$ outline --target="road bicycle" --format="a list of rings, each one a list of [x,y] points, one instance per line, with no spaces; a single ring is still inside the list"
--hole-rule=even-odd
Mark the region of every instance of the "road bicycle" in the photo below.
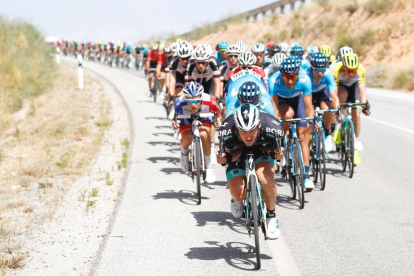
[[[265,241],[267,239],[266,210],[266,206],[262,196],[262,188],[259,182],[256,174],[254,153],[250,150],[247,150],[245,162],[246,186],[247,193],[246,198],[243,203],[245,209],[246,227],[250,238],[253,232],[255,243],[256,265],[258,271],[261,267],[260,250],[259,233],[259,227],[263,231]],[[219,157],[224,153],[224,142],[223,137],[220,137],[219,148]],[[280,151],[280,139],[276,138],[275,144],[277,149]],[[255,146],[270,143],[267,141],[262,142],[255,142]],[[243,144],[233,144],[230,146],[246,146]]]
[[[354,124],[352,120],[352,107],[357,106],[362,106],[367,104],[365,103],[342,103],[339,105],[346,107],[344,114],[346,117],[345,121],[342,122],[341,127],[341,145],[339,149],[339,153],[342,163],[342,169],[344,173],[348,166],[349,178],[353,177],[354,170],[355,164],[354,166],[355,144],[355,131]]]
[[[314,184],[318,183],[318,179],[319,177],[320,189],[324,190],[326,186],[326,160],[328,160],[328,153],[326,152],[325,141],[325,134],[323,126],[323,114],[327,112],[337,113],[339,109],[321,110],[317,106],[315,109],[315,115],[316,127],[312,129],[310,147],[310,166],[312,171]]]
[[[201,123],[200,119],[209,118],[213,118],[213,122],[217,120],[217,113],[197,113],[193,114],[175,114],[174,118],[176,122],[178,118],[179,119],[192,119],[192,131],[193,135],[192,142],[189,152],[189,165],[190,163],[189,171],[194,183],[194,178],[196,179],[197,191],[197,204],[201,204],[201,177],[205,182],[206,176],[206,170],[204,157],[203,148],[200,136],[199,127],[203,123]]]
[[[155,103],[157,99],[158,89],[159,91],[160,82],[158,78],[156,76],[156,69],[154,68],[150,68],[150,70],[149,74],[153,74],[151,87],[150,91],[153,97],[153,102]]]
[[[305,120],[305,121],[309,121],[314,120],[314,117],[307,117],[305,118],[297,118],[293,119],[279,120],[283,123],[286,122],[290,122],[289,128],[289,132],[288,136],[285,136],[285,149],[287,149],[285,152],[286,163],[285,167],[286,175],[285,175],[291,188],[292,199],[298,199],[299,203],[299,208],[303,209],[305,204],[304,185],[304,164],[301,146],[297,134],[297,122]]]

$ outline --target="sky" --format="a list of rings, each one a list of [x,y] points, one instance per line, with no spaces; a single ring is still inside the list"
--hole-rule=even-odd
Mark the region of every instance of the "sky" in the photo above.
[[[151,0],[144,1],[140,0],[64,0],[0,0],[0,15],[4,18],[11,20],[23,20],[36,26],[44,36],[55,36],[62,39],[90,40],[95,41],[100,40],[104,41],[116,40],[137,42],[148,38],[152,35],[168,32],[173,32],[179,34],[189,31],[195,26],[207,22],[213,22],[224,18],[231,14],[241,13],[273,2],[275,0],[209,0],[205,1],[189,0],[173,1],[161,0],[157,1]]]

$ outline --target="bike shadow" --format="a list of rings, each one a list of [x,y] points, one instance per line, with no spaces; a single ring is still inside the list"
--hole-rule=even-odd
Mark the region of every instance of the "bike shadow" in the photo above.
[[[173,133],[167,132],[169,133],[152,133],[152,135],[156,136],[156,137],[164,135],[164,136],[168,136],[173,137],[174,135],[174,133]]]
[[[247,271],[256,270],[256,257],[255,248],[248,244],[240,242],[228,242],[224,245],[217,241],[206,241],[204,242],[210,246],[202,247],[196,247],[190,248],[189,252],[184,255],[189,259],[193,259],[209,261],[218,260],[222,259],[229,265],[237,269]],[[260,254],[261,260],[268,260],[272,258],[271,256],[264,254]]]
[[[201,211],[199,212],[191,212],[197,222],[197,227],[203,227],[207,225],[207,224],[211,225],[212,224],[220,226],[226,226],[233,231],[237,233],[247,235],[247,231],[245,225],[245,220],[234,218],[232,214],[229,212],[207,211]]]
[[[296,210],[300,210],[300,204],[298,200],[295,200],[293,199],[289,196],[282,194],[278,194],[276,200],[276,205],[280,207],[285,209]],[[308,201],[306,201],[306,196],[305,199],[305,206]]]
[[[151,116],[149,117],[145,117],[146,120],[167,120],[167,118],[165,117],[161,117]]]
[[[180,147],[180,143],[179,142],[163,141],[153,141],[149,142],[146,142],[149,144],[153,146],[157,146],[160,145],[172,147],[177,148],[177,147],[179,148]]]
[[[159,126],[155,126],[155,128],[160,129],[165,129],[163,128],[170,129],[171,129],[171,125],[161,125]]]
[[[163,162],[176,164],[180,162],[180,159],[176,157],[149,157],[151,158],[147,158],[147,160],[152,162],[153,163],[159,163]]]
[[[227,182],[225,181],[217,181],[213,183],[209,183],[205,182],[201,184],[202,186],[211,190],[214,190],[215,189],[214,186],[219,186],[224,187],[222,186],[227,186]]]
[[[181,190],[177,191],[173,190],[165,190],[165,192],[160,192],[152,196],[153,200],[166,199],[177,199],[182,203],[188,205],[198,205],[198,202],[197,193],[193,191],[185,190]],[[201,199],[206,200],[210,198],[202,196]]]
[[[154,101],[152,100],[137,100],[137,102],[147,103],[151,103]]]

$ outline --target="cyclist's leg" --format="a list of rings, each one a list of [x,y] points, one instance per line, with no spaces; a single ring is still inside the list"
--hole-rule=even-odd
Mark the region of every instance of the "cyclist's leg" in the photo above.
[[[279,97],[278,102],[278,108],[280,116],[283,119],[281,120],[291,119],[294,117],[295,113],[293,109],[289,106],[286,100]],[[284,133],[287,134],[289,129],[289,123],[282,123],[282,126],[284,130]]]
[[[239,160],[230,163],[226,165],[226,176],[229,186],[230,192],[232,196],[233,199],[239,202],[245,199],[246,197],[247,190],[246,189],[246,179],[244,167],[244,160],[239,159]]]
[[[356,107],[352,107],[352,119],[354,124],[355,130],[355,135],[357,139],[359,138],[361,129],[361,122],[360,117],[361,119],[361,113],[362,107],[360,106],[354,106]],[[358,83],[355,83],[351,88],[353,91],[349,91],[350,95],[353,92],[354,98],[353,97],[354,102],[360,102],[360,98],[359,87]]]
[[[256,159],[255,163],[257,163],[256,168],[256,172],[258,180],[262,187],[263,191],[263,199],[265,202],[268,210],[275,210],[276,199],[277,193],[277,189],[274,180],[274,176],[275,170],[274,161],[268,156],[264,154],[260,158]]]

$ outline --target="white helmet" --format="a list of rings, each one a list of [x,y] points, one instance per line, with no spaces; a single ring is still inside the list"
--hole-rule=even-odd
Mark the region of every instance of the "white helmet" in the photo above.
[[[318,47],[314,45],[311,45],[307,47],[307,53],[310,54],[318,53],[319,51]]]
[[[199,45],[197,46],[202,46],[200,45],[204,46],[209,53],[211,55],[213,52],[212,47],[207,42],[203,42]]]
[[[260,121],[260,117],[261,117],[259,109],[254,105],[252,104],[244,104],[236,108],[234,114],[234,118],[235,124],[237,129],[244,131],[250,131],[254,129],[259,125]]]
[[[273,56],[272,61],[272,65],[275,67],[280,67],[280,66],[283,61],[287,56],[283,53],[277,53]]]
[[[193,55],[194,59],[194,60],[199,61],[206,61],[210,58],[211,54],[211,51],[209,51],[208,47],[207,47],[204,45],[198,45],[194,51]]]
[[[152,46],[152,50],[158,50],[159,49],[159,45],[156,43],[155,42]]]
[[[260,53],[265,51],[265,45],[262,43],[254,43],[251,50],[254,53]]]
[[[239,42],[236,43],[236,44],[239,48],[240,53],[248,51],[247,50],[247,44],[245,42],[241,41]]]
[[[226,51],[228,55],[238,55],[240,54],[240,50],[238,46],[236,44],[232,44],[228,46],[226,50]]]
[[[345,55],[345,54],[350,53],[354,53],[353,49],[347,46],[343,46],[345,47],[340,48],[339,53],[340,58],[342,59]]]
[[[288,45],[287,43],[282,43],[279,45],[281,48],[281,52],[286,54],[288,51],[289,46]]]
[[[177,42],[173,42],[171,45],[171,49],[175,54],[177,50],[177,48],[178,43]]]
[[[191,57],[193,50],[193,46],[187,41],[180,41],[177,47],[177,52],[178,56],[182,58],[186,58]]]
[[[251,52],[243,52],[238,56],[239,65],[246,66],[252,66],[256,64],[257,59],[255,55]]]

